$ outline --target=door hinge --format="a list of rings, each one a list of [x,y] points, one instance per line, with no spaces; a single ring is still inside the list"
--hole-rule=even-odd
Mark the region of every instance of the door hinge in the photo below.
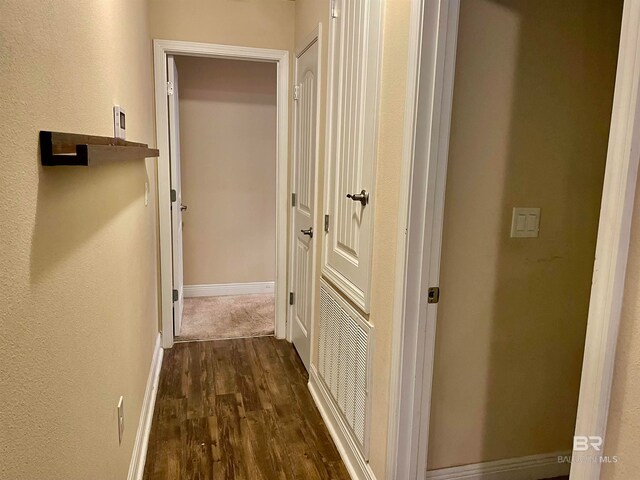
[[[174,289],[173,292],[173,302],[177,302],[179,298],[179,294],[178,290]]]
[[[299,91],[300,89],[298,85],[295,85],[293,91],[293,98],[295,101],[299,100]]]
[[[294,305],[294,301],[295,295],[294,297],[294,292],[290,292],[289,295],[289,305]]]
[[[167,95],[170,96],[174,94],[174,86],[173,82],[169,81],[167,83]]]
[[[324,230],[327,234],[329,231],[329,215],[327,214],[325,214],[324,219]]]
[[[337,0],[331,0],[331,18],[338,18],[338,13]]]
[[[171,189],[170,192],[170,196],[171,202],[176,202],[177,200],[177,193],[175,189]]]
[[[291,198],[291,206],[294,207],[296,206],[296,194],[294,193],[292,193]]]
[[[428,290],[428,299],[427,299],[429,304],[433,304],[438,303],[439,299],[440,291],[439,287],[430,287]]]

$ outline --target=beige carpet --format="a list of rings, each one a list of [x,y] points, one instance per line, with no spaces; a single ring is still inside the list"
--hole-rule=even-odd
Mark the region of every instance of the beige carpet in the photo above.
[[[185,298],[181,334],[177,339],[178,341],[193,340],[202,340],[259,336],[274,334],[275,314],[274,294],[258,294],[256,295],[243,295]]]

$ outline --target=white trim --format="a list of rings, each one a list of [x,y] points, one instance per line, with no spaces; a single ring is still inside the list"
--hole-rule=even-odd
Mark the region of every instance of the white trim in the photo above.
[[[158,162],[158,203],[160,250],[161,308],[162,343],[164,348],[169,348],[174,344],[173,326],[172,281],[171,219],[168,124],[168,113],[166,97],[166,84],[167,80],[166,59],[168,54],[269,62],[277,63],[277,148],[276,187],[277,197],[276,220],[276,320],[275,329],[277,338],[284,338],[286,333],[287,313],[287,242],[288,194],[287,190],[288,166],[289,60],[289,51],[190,42],[163,40],[154,40],[154,66],[157,144],[160,151]]]
[[[407,232],[414,145],[416,133],[415,129],[418,106],[418,78],[420,71],[420,62],[422,31],[422,22],[424,6],[423,1],[413,1],[411,7],[409,33],[407,88],[405,103],[403,151],[401,171],[397,242],[395,290],[395,297],[392,327],[392,339],[391,372],[399,372],[391,376],[390,382],[388,440],[386,471],[386,478],[408,478],[408,468],[411,452],[405,440],[401,435],[410,431],[413,419],[408,416],[400,417],[400,404],[403,393],[401,380],[402,370],[401,358],[404,347],[404,339],[403,304],[399,299],[403,298],[406,278]]]
[[[161,346],[161,335],[158,334],[156,340],[148,378],[142,405],[138,427],[127,478],[130,480],[142,480],[143,476],[148,446],[149,437],[155,405],[163,356],[163,350]]]
[[[447,161],[457,34],[459,0],[439,0],[434,2],[420,1],[422,8],[414,5],[413,21],[418,21],[423,27],[414,27],[411,40],[414,56],[411,61],[418,65],[409,70],[418,86],[407,103],[416,110],[407,112],[407,121],[405,143],[403,174],[407,176],[408,199],[403,199],[403,221],[407,222],[405,233],[400,231],[401,250],[398,256],[400,280],[397,293],[392,360],[392,377],[398,379],[391,386],[391,404],[393,408],[389,433],[390,478],[423,478],[426,466],[433,352],[435,341],[436,304],[427,304],[425,293],[429,286],[438,284]]]
[[[312,364],[309,372],[309,380],[308,387],[312,397],[350,475],[353,480],[377,480],[370,466],[366,461],[360,452],[355,441],[351,437],[348,427],[344,423],[339,412],[336,409],[330,397],[318,375],[315,366]]]
[[[310,324],[307,332],[310,344],[309,355],[309,365],[313,359],[314,349],[315,311],[318,259],[318,249],[322,247],[319,242],[322,226],[318,223],[321,218],[319,204],[320,132],[321,112],[320,103],[322,80],[322,24],[318,23],[317,27],[310,33],[296,50],[294,65],[293,81],[295,82],[297,77],[297,59],[316,41],[318,46],[316,97],[316,140],[314,176],[314,201],[312,222],[316,240],[314,247],[312,262],[312,282],[311,289]],[[295,228],[294,207],[290,205],[289,211],[292,212],[290,218],[289,261],[288,284],[288,292],[294,292],[294,262],[296,233]],[[292,135],[291,142],[292,161],[291,166],[290,192],[294,194],[295,168],[295,135]],[[293,314],[293,305],[288,305],[287,312],[287,339],[292,342]],[[295,132],[296,119],[294,115],[293,123]]]
[[[640,138],[640,1],[624,0],[621,33],[610,131],[593,275],[575,433],[579,435],[600,436],[605,441],[606,429],[626,271],[639,160]],[[586,462],[584,456],[594,452],[574,452],[571,473],[571,480],[597,480],[600,476],[601,463]]]
[[[316,41],[321,42],[322,38],[322,23],[318,23],[316,27],[310,32],[306,36],[300,44],[296,46],[295,55],[296,58],[300,57],[308,48],[312,46]],[[321,56],[319,53],[318,59],[320,64]],[[319,42],[319,49],[321,48],[321,44]]]
[[[431,480],[526,480],[550,478],[569,475],[570,463],[559,462],[559,457],[566,459],[570,458],[571,451],[553,453],[527,456],[468,465],[440,469],[427,472],[426,479]]]
[[[233,283],[223,284],[184,285],[184,297],[200,297],[219,296],[234,295],[263,294],[274,293],[275,282],[270,282]]]
[[[413,150],[408,160],[411,180],[406,245],[400,244],[402,259],[400,294],[397,299],[403,311],[395,326],[391,376],[399,378],[399,383],[391,386],[391,418],[388,460],[397,455],[397,465],[390,465],[389,478],[424,478],[426,462],[437,305],[427,305],[424,296],[427,286],[438,285],[445,182],[459,4],[459,0],[439,0],[432,2],[418,1],[425,10],[421,14],[422,34],[412,31],[411,43],[420,36],[418,111],[414,121],[405,127],[416,132],[415,141],[406,140]],[[640,146],[640,68],[640,3],[626,0],[624,5],[613,109],[597,243],[576,427],[576,434],[605,436],[611,386],[630,236],[630,227],[633,208]],[[600,473],[600,463],[573,461],[571,471],[571,479],[596,480]],[[414,5],[413,16],[422,9]],[[574,452],[574,460],[584,454]]]

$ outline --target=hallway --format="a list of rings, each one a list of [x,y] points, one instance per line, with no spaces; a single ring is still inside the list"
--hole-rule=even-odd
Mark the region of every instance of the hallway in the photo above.
[[[177,344],[165,353],[150,436],[144,480],[203,479],[348,479],[349,475],[310,395],[307,385],[307,374],[297,354],[290,343],[268,337]]]

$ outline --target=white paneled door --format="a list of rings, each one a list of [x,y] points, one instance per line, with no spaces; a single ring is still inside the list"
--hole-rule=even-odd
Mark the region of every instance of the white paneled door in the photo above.
[[[182,205],[180,166],[179,106],[178,91],[178,74],[174,57],[170,54],[167,58],[168,90],[169,130],[172,201],[172,235],[173,269],[174,309],[174,336],[180,336],[184,302],[183,257],[183,222],[182,218],[183,210],[187,208]]]
[[[312,315],[314,247],[317,232],[314,232],[315,188],[315,172],[317,157],[316,147],[318,62],[318,43],[317,39],[296,58],[295,109],[293,193],[295,199],[292,203],[294,236],[292,252],[292,283],[293,289],[292,322],[292,341],[308,371],[310,360],[310,332]]]
[[[328,100],[327,191],[325,207],[328,215],[328,231],[324,250],[323,274],[360,308],[368,313],[373,220],[375,155],[375,142],[376,138],[381,21],[381,0],[335,0],[332,10],[329,44]]]

